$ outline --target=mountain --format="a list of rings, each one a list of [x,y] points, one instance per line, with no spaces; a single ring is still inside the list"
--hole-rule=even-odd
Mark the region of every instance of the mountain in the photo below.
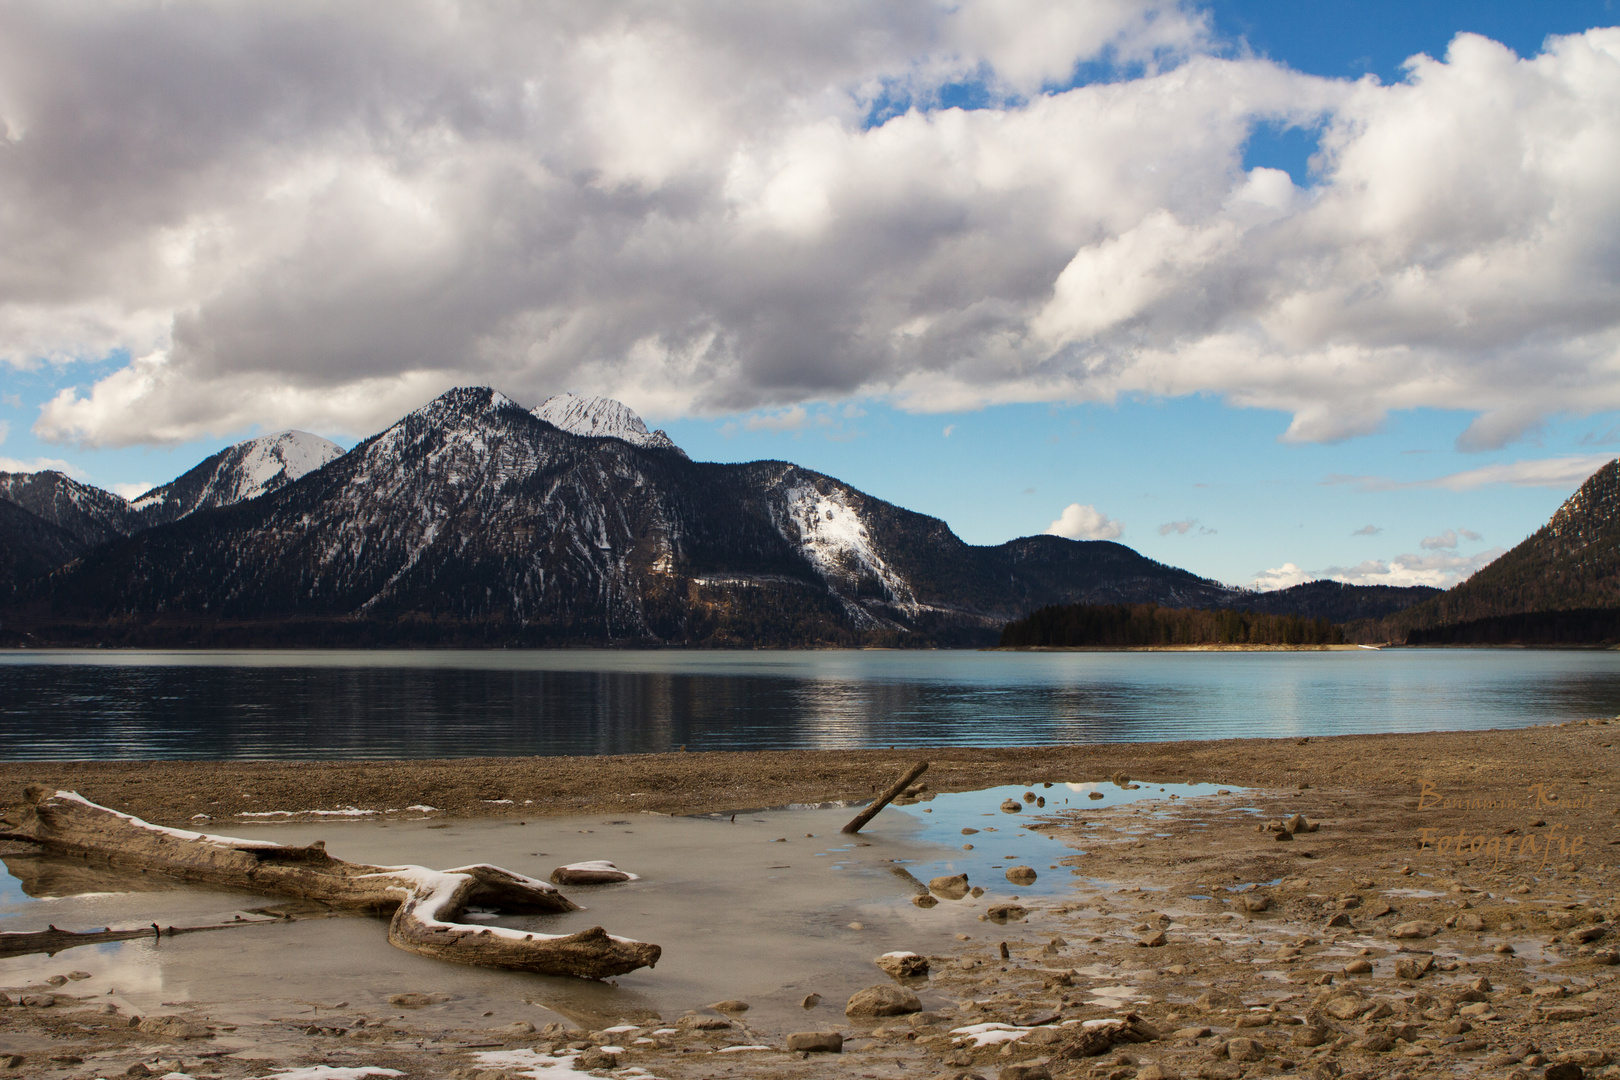
[[[564,393],[547,398],[532,410],[533,415],[571,434],[589,437],[612,437],[646,449],[668,449],[686,455],[661,429],[649,432],[642,418],[622,403],[610,398]]]
[[[1611,461],[1586,480],[1541,529],[1457,586],[1425,602],[1376,622],[1352,628],[1358,640],[1406,640],[1409,634],[1465,623],[1481,623],[1479,640],[1541,640],[1535,627],[1544,620],[1550,627],[1582,625],[1580,620],[1531,618],[1552,613],[1620,608],[1620,461]],[[1426,640],[1474,641],[1473,635],[1429,635]]]
[[[876,499],[834,479],[784,462],[696,463],[673,447],[570,433],[484,387],[451,391],[318,470],[256,499],[203,512],[108,543],[32,590],[28,618],[62,634],[182,642],[556,643],[655,642],[710,645],[992,641],[1001,622],[1049,603],[1147,601],[1176,606],[1216,606],[1236,590],[1145,558],[1122,545],[1038,535],[987,548],[964,544],[943,522]]]
[[[211,456],[180,477],[133,500],[130,505],[147,526],[172,522],[200,510],[235,504],[272,492],[344,454],[342,447],[326,438],[293,429],[244,441]]]
[[[42,471],[33,473],[0,473],[0,500],[13,504],[72,535],[82,546],[91,547],[142,528],[140,518],[120,496],[74,480],[57,471]]]
[[[0,598],[8,597],[18,588],[79,556],[87,547],[77,536],[8,501],[0,499]]]

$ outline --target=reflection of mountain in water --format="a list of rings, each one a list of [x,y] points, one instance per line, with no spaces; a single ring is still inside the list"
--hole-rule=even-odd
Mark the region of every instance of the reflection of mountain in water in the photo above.
[[[0,754],[15,760],[227,758],[242,759],[436,757],[663,752],[673,750],[759,750],[853,746],[1034,745],[1504,727],[1620,712],[1620,672],[1601,654],[1571,652],[1068,654],[908,652],[766,653],[491,652],[479,653],[348,654],[244,654],[227,664],[187,656],[184,665],[86,654],[86,663],[41,664],[20,653],[0,664]]]

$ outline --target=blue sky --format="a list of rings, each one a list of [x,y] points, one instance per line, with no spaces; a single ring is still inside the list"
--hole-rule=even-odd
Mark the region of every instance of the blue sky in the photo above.
[[[713,311],[687,296],[627,297],[600,318],[609,327],[661,304],[673,310],[658,332],[661,368],[636,367],[648,334],[614,345],[611,330],[600,330],[565,363],[534,348],[426,373],[420,363],[391,374],[384,358],[402,348],[384,338],[401,323],[420,341],[466,311],[482,309],[488,294],[439,289],[451,317],[429,311],[418,326],[413,310],[426,307],[390,269],[443,239],[425,226],[421,238],[385,222],[390,245],[364,270],[373,284],[349,304],[358,314],[334,330],[320,328],[327,309],[299,291],[297,274],[263,271],[263,265],[322,267],[338,255],[270,244],[238,294],[190,294],[187,283],[155,301],[130,282],[61,301],[59,325],[80,325],[104,309],[106,330],[70,345],[29,346],[43,331],[9,331],[11,366],[0,366],[0,454],[14,468],[59,465],[87,482],[124,491],[171,479],[214,450],[261,431],[300,425],[348,445],[454,382],[485,381],[532,405],[548,392],[566,389],[622,396],[699,460],[786,459],[838,477],[880,498],[942,518],[965,540],[986,545],[1045,530],[1073,503],[1089,508],[1121,542],[1157,559],[1230,583],[1279,585],[1327,574],[1360,581],[1449,583],[1537,529],[1602,457],[1620,452],[1620,409],[1604,408],[1608,394],[1572,392],[1516,415],[1513,382],[1540,362],[1535,328],[1515,330],[1530,344],[1494,354],[1490,341],[1467,344],[1471,363],[1438,372],[1431,381],[1448,389],[1381,397],[1364,376],[1346,384],[1342,419],[1333,385],[1300,392],[1286,374],[1262,386],[1232,375],[1202,379],[1185,373],[1222,365],[1219,357],[1186,361],[1186,370],[1121,379],[1100,388],[1067,372],[1027,389],[1063,358],[1079,355],[1074,344],[1037,360],[999,360],[997,383],[945,353],[876,379],[862,378],[860,348],[807,375],[820,359],[787,363],[804,339],[830,357],[845,339],[816,344],[823,327],[870,318],[870,311],[838,296],[843,258],[871,258],[882,275],[886,255],[867,255],[856,228],[850,247],[826,250],[827,278],[795,277],[782,286],[799,296],[833,295],[827,306],[761,335],[766,345],[746,345],[750,319],[741,295],[776,268],[735,268],[731,274],[695,260],[688,271]],[[1252,0],[1155,9],[1184,17],[1197,41],[1135,29],[1082,56],[1070,79],[1052,79],[1024,52],[985,46],[985,59],[929,84],[926,64],[883,68],[888,89],[840,121],[897,143],[916,136],[919,124],[903,114],[916,104],[924,121],[955,105],[983,115],[1034,116],[1041,98],[1093,83],[1158,92],[1153,75],[1204,56],[1237,63],[1268,59],[1290,71],[1339,85],[1369,76],[1386,88],[1412,78],[1407,59],[1422,52],[1440,61],[1459,32],[1482,34],[1526,58],[1537,55],[1547,38],[1620,23],[1613,0],[1560,3],[1291,3]],[[1310,166],[1322,135],[1355,109],[1321,81],[1300,83],[1302,96],[1321,92],[1323,102],[1290,114],[1287,91],[1253,107],[1238,164],[1252,177],[1277,168],[1294,182],[1283,203],[1298,208],[1317,196],[1325,175]],[[683,167],[653,153],[628,164],[601,150],[594,174],[626,174],[611,196],[623,202],[681,189]],[[215,215],[239,231],[257,213],[221,203],[225,210],[188,209],[144,234],[156,250],[182,231],[189,239],[188,259],[203,260],[212,249],[197,239]],[[515,326],[564,324],[576,311],[563,303],[475,327],[476,356],[488,356]],[[863,227],[874,234],[893,227],[892,250],[915,240],[926,199],[903,200]],[[966,246],[942,266],[989,264],[1021,242],[1018,226],[1008,226],[1003,248]],[[239,327],[217,312],[238,312],[272,292],[282,321]],[[756,352],[707,367],[701,349],[733,338]],[[160,400],[151,389],[179,367],[183,355],[196,377]],[[1358,347],[1375,352],[1407,330],[1359,327]],[[1584,322],[1546,349],[1588,348],[1597,331]],[[603,111],[600,126],[641,138],[643,113],[629,119]],[[1003,281],[951,309],[957,314],[1001,303]],[[265,181],[266,206],[309,180],[305,179]],[[827,138],[825,124],[799,135],[806,161]],[[1505,416],[1499,434],[1474,437],[1481,414]],[[718,183],[729,193],[747,182],[747,171],[734,164]],[[393,183],[381,203],[405,205],[417,196]],[[1051,296],[1059,255],[1030,295]],[[378,200],[361,198],[348,211],[358,221],[373,212]],[[1241,66],[1218,77],[1265,79],[1263,70]],[[1548,324],[1592,318],[1549,307]],[[924,336],[948,321],[936,312],[918,320]],[[389,288],[397,290],[397,307],[366,305]],[[136,361],[152,349],[169,358],[145,369]],[[560,273],[588,275],[591,268],[564,260]],[[1185,221],[1200,196],[1171,207]],[[329,371],[353,369],[352,379],[322,382]],[[1434,330],[1421,326],[1408,336],[1425,346]],[[744,117],[738,130],[757,132],[766,121]],[[816,250],[801,246],[794,258],[815,265]],[[932,264],[917,273],[935,283],[942,272]],[[238,377],[249,368],[265,375],[257,384]],[[897,341],[910,324],[898,324],[883,340]],[[1085,361],[1086,370],[1112,370],[1108,361]],[[853,95],[846,74],[828,82]],[[475,227],[502,216],[481,209]],[[1187,295],[1205,296],[1212,287],[1206,279]],[[966,204],[960,215],[983,213],[983,204]],[[1035,270],[1008,270],[1009,278],[1028,279]],[[96,263],[82,273],[117,276]],[[1190,345],[1175,356],[1206,356]],[[698,326],[683,339],[673,325]],[[715,315],[730,303],[744,314]],[[1584,370],[1606,370],[1601,355]],[[597,213],[580,202],[570,214]],[[987,348],[975,338],[962,350]],[[870,172],[867,190],[883,182]]]

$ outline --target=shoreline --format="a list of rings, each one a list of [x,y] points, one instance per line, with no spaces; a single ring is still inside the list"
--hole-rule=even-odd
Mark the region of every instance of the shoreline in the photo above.
[[[66,789],[158,824],[220,831],[238,815],[351,808],[380,815],[413,804],[429,804],[446,817],[513,817],[646,811],[667,814],[730,812],[805,803],[870,799],[917,760],[932,762],[926,780],[934,791],[967,791],[1004,784],[1098,780],[1120,773],[1161,781],[1198,781],[1268,789],[1352,786],[1365,796],[1405,789],[1423,778],[1504,792],[1504,779],[1530,760],[1563,782],[1594,782],[1609,773],[1620,775],[1620,754],[1607,747],[1588,748],[1586,720],[1518,728],[1462,731],[1014,747],[859,748],[822,750],[673,752],[632,755],[345,760],[136,760],[0,762],[0,805],[15,803],[29,782]]]
[[[579,1075],[635,1066],[663,1079],[809,1080],[832,1075],[1040,1080],[1247,1080],[1289,1074],[1312,1080],[1539,1076],[1545,1064],[1580,1064],[1588,1079],[1620,1080],[1620,906],[1620,749],[1620,720],[1597,719],[1506,730],[1042,748],[685,753],[599,758],[354,762],[0,762],[0,785],[49,782],[152,821],[230,835],[245,813],[345,806],[379,811],[425,801],[445,820],[540,819],[607,812],[710,813],[792,803],[867,798],[915,760],[930,759],[925,795],[1007,784],[1199,781],[1245,789],[1216,798],[994,814],[1006,851],[1020,828],[1041,841],[1040,875],[1068,874],[1061,895],[1030,896],[1013,880],[983,880],[984,898],[947,893],[912,918],[968,920],[954,947],[929,955],[927,977],[890,978],[873,965],[867,982],[921,995],[920,1011],[868,1018],[844,1016],[844,986],[816,1006],[759,1000],[753,1014],[693,1000],[686,1016],[597,1013],[508,1024],[523,1001],[484,1005],[475,996],[416,1008],[353,996],[260,1020],[232,1015],[224,1003],[182,997],[141,1021],[106,996],[75,997],[74,968],[98,969],[92,949],[70,950],[49,964],[67,984],[4,985],[5,994],[53,1003],[0,1011],[0,1054],[21,1054],[26,1076],[63,1080],[123,1075],[136,1061],[189,1077],[240,1080],[307,1065],[395,1068],[412,1078]],[[1140,1018],[1144,1041],[1092,1047],[1081,1033],[1130,1013]],[[784,1048],[791,1031],[840,1031],[842,1055],[805,1054]],[[904,931],[880,921],[858,930],[872,957],[909,946]],[[791,1004],[794,1028],[766,1019]],[[306,827],[344,820],[293,816]]]

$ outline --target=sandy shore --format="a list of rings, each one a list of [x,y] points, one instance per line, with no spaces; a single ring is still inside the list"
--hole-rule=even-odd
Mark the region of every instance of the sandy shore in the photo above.
[[[42,781],[158,822],[226,832],[238,813],[431,805],[446,816],[479,817],[638,811],[721,811],[868,796],[917,758],[934,763],[925,778],[935,792],[1091,780],[1127,773],[1135,781],[1201,781],[1253,789],[1240,800],[1190,800],[1019,817],[1071,851],[1053,864],[1084,871],[1066,896],[1017,902],[1012,882],[980,882],[989,892],[939,905],[975,905],[985,922],[952,952],[928,957],[928,976],[897,980],[872,967],[873,983],[921,992],[931,1007],[886,1018],[846,1018],[842,1000],[806,1008],[803,1030],[839,1031],[843,1054],[790,1054],[785,1033],[749,1027],[746,1012],[719,1012],[692,1001],[690,1017],[639,1018],[631,1030],[445,1030],[413,1011],[347,1017],[343,1030],[208,1031],[206,1001],[181,1004],[169,1032],[72,997],[72,985],[7,988],[11,998],[45,995],[50,1007],[0,1008],[0,1065],[20,1054],[14,1075],[73,1078],[123,1075],[135,1065],[236,1079],[314,1063],[395,1068],[411,1077],[542,1077],[637,1067],[658,1077],[1077,1077],[1122,1080],[1303,1074],[1313,1077],[1529,1076],[1564,1063],[1593,1075],[1620,1078],[1620,1000],[1615,987],[1620,847],[1620,764],[1613,743],[1620,724],[1594,721],[1511,731],[996,750],[891,750],[355,763],[3,763],[0,791]],[[1139,1018],[1132,1041],[1095,1035],[1129,1013]]]

